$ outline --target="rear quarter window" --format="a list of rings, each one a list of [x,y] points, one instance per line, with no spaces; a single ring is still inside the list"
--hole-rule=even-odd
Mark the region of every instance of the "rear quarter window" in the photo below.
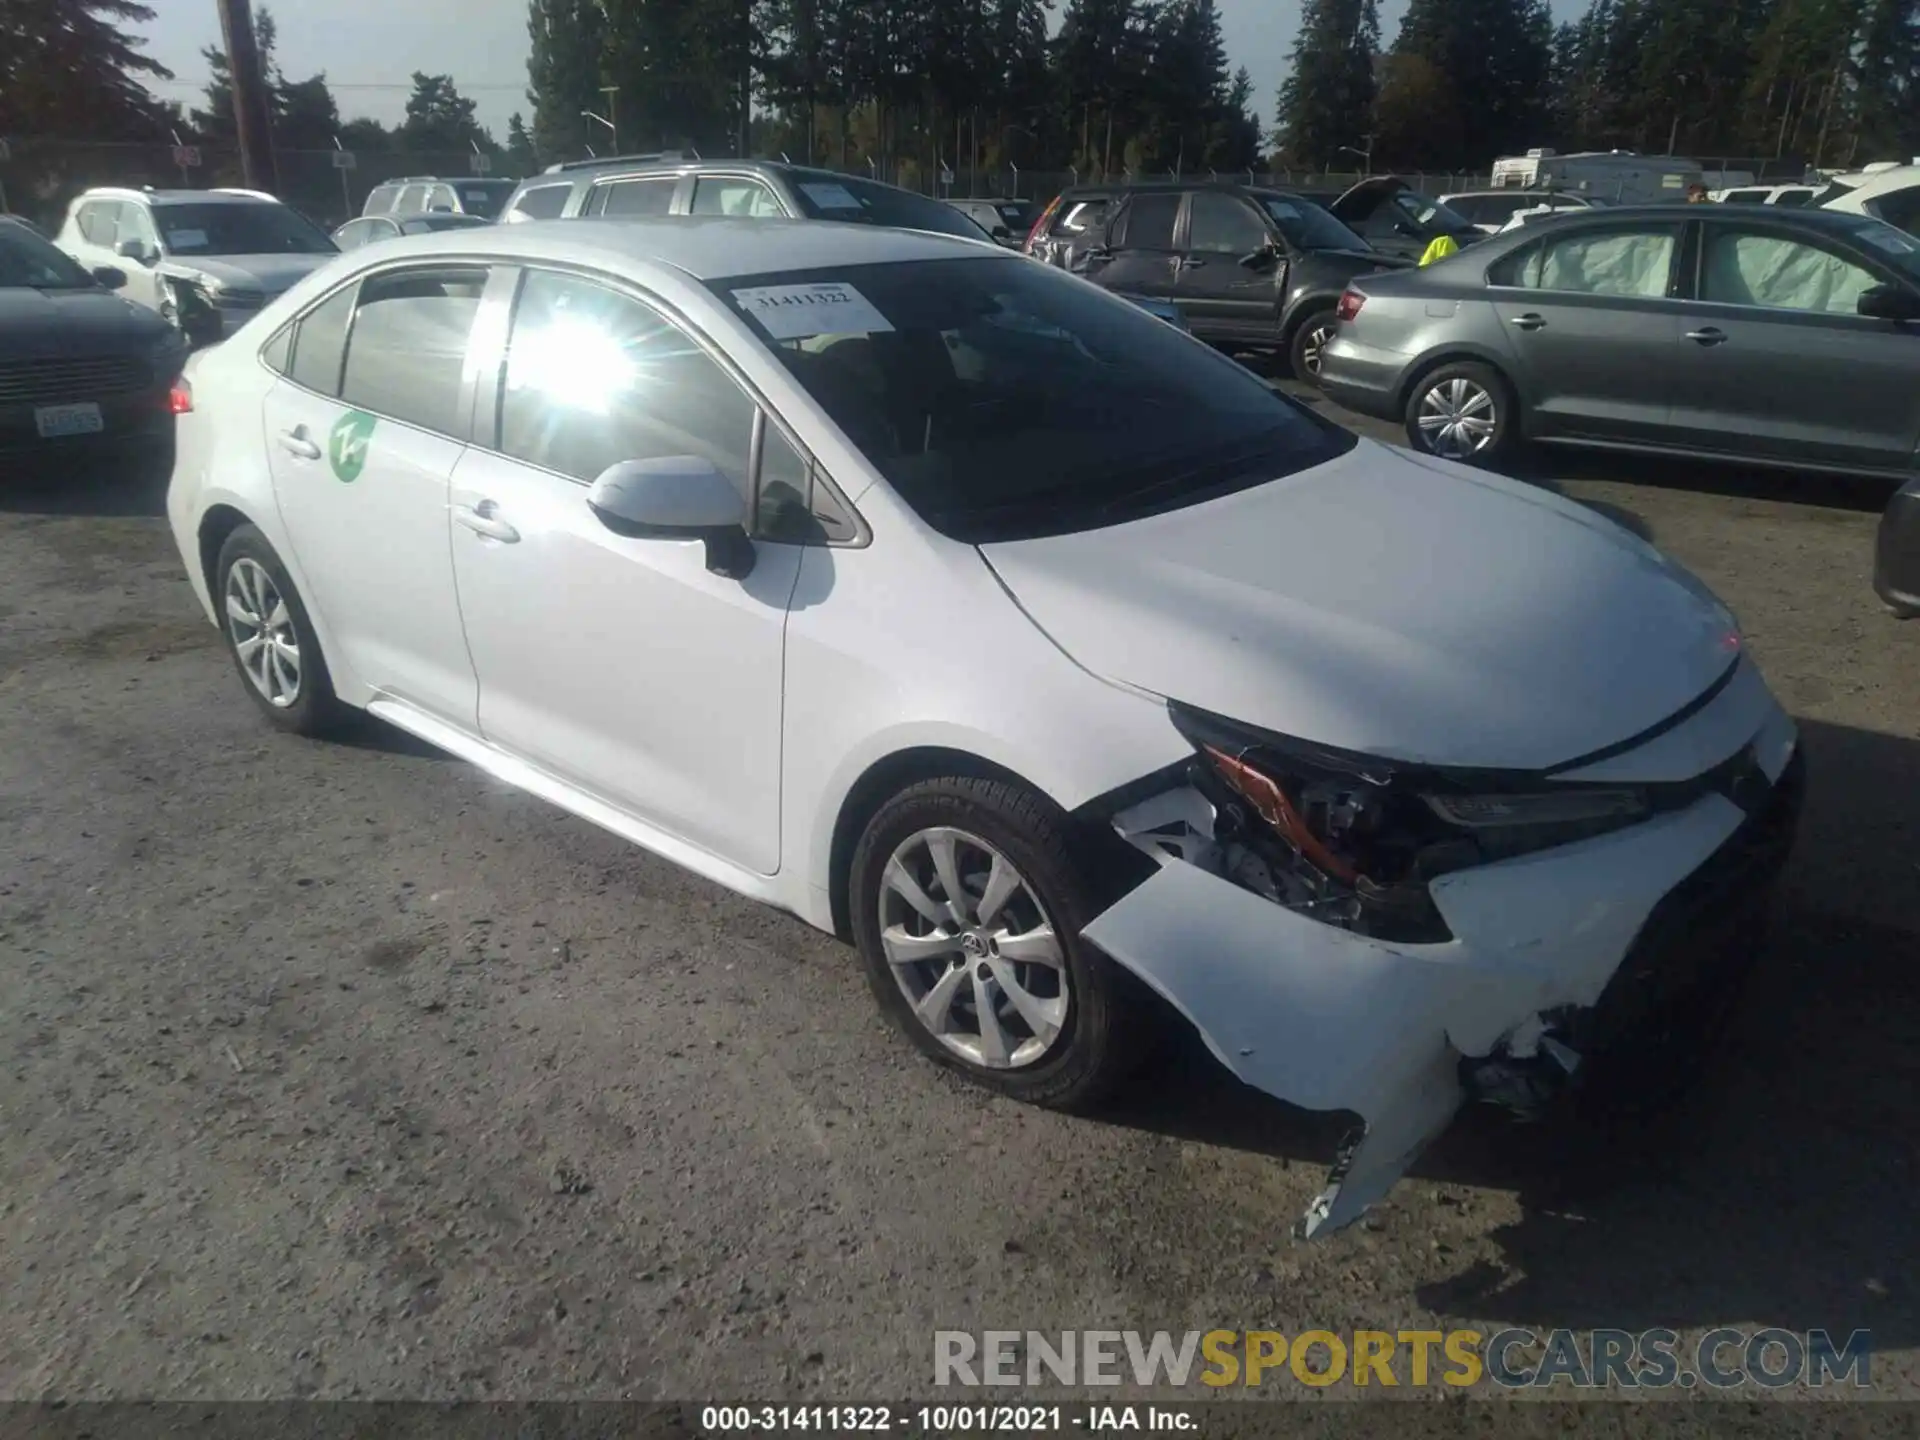
[[[557,218],[562,215],[571,186],[563,183],[532,188],[523,192],[513,203],[509,211],[510,217],[529,220]]]

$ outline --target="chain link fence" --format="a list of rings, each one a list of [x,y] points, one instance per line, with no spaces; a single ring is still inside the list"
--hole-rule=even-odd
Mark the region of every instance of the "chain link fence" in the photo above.
[[[239,152],[232,147],[80,142],[52,139],[14,139],[0,158],[0,210],[12,210],[51,231],[59,226],[70,200],[89,187],[209,188],[244,184]],[[1232,181],[1294,189],[1343,190],[1363,177],[1358,174],[1277,169],[1257,171],[1086,171],[932,166],[911,158],[863,160],[845,166],[845,173],[863,175],[945,198],[1013,198],[1043,202],[1070,185],[1188,179]],[[360,212],[371,189],[388,179],[419,174],[456,178],[475,174],[475,157],[467,152],[360,151],[346,156],[332,150],[276,150],[276,192],[283,200],[329,230]],[[1467,172],[1405,172],[1401,177],[1418,189],[1435,195],[1487,185],[1486,175]],[[489,157],[487,173],[517,180],[521,173],[498,157]]]

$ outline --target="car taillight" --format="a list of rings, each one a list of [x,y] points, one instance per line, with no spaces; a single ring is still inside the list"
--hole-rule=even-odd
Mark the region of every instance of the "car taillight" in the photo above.
[[[1336,317],[1341,322],[1349,322],[1355,319],[1361,311],[1366,299],[1365,294],[1353,289],[1347,289],[1341,296],[1336,309]]]
[[[1045,231],[1059,207],[1062,197],[1057,195],[1043,208],[1030,228],[1022,247],[1024,254],[1031,255],[1038,239]]]
[[[168,406],[170,413],[176,416],[193,412],[192,388],[190,382],[183,378],[176,380],[169,393]]]

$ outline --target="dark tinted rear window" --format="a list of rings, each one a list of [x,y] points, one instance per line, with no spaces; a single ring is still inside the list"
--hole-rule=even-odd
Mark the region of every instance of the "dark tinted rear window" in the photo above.
[[[364,282],[349,341],[341,395],[344,402],[456,438],[463,438],[467,427],[458,406],[466,347],[486,279],[485,269],[434,270],[385,274]]]
[[[501,207],[516,186],[513,180],[474,180],[459,183],[456,187],[463,212],[489,219],[496,217]]]
[[[1024,258],[983,256],[770,274],[711,282],[713,290],[755,324],[771,349],[908,504],[941,533],[971,543],[1095,529],[1255,485],[1326,460],[1354,445],[1353,437],[1284,399],[1239,365],[1195,343],[1137,307]]]
[[[557,218],[562,214],[571,186],[562,183],[530,189],[521,194],[513,204],[511,214],[528,219],[540,219]]]

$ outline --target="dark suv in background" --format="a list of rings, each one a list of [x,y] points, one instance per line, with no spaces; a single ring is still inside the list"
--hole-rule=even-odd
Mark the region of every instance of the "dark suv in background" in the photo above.
[[[1098,226],[1068,244],[1068,267],[1106,288],[1175,303],[1195,336],[1223,346],[1284,353],[1296,377],[1312,381],[1318,374],[1321,349],[1335,328],[1337,307],[1347,283],[1359,275],[1406,266],[1410,262],[1380,252],[1314,202],[1284,191],[1237,184],[1142,185],[1115,192]]]
[[[762,160],[704,160],[674,152],[561,163],[521,182],[503,208],[501,222],[603,215],[629,217],[703,215],[843,221],[936,232],[984,242],[991,240],[986,230],[945,202],[890,185],[829,171]]]

